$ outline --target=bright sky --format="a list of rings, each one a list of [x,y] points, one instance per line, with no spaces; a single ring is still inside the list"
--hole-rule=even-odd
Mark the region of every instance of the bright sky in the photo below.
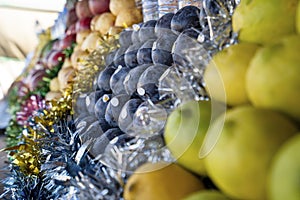
[[[28,8],[33,8],[45,10],[56,11],[62,11],[63,9],[63,7],[66,2],[66,0],[0,0],[0,6],[12,6]]]
[[[11,84],[15,79],[23,70],[25,66],[25,65],[24,61],[20,61],[13,59],[9,59],[2,57],[0,57],[0,97],[0,101],[4,96]]]
[[[27,8],[31,8],[40,10],[44,11],[51,11],[51,13],[44,12],[34,12],[39,16],[34,16],[38,20],[40,21],[41,25],[49,27],[45,25],[53,24],[55,19],[58,17],[57,13],[62,11],[67,0],[0,0],[0,8],[10,7]],[[22,30],[22,37],[28,38],[23,41],[31,41],[32,36],[31,35],[35,36],[35,33],[33,27],[35,20],[30,21],[33,16],[32,16],[30,15],[27,16],[25,10],[20,10],[15,13],[8,9],[2,9],[0,16],[2,15],[6,16],[1,22],[1,16],[0,19],[2,31],[14,32],[10,30],[15,30],[16,24],[14,20],[18,20],[17,18],[24,20],[22,23],[17,23],[20,30]],[[7,90],[15,79],[22,71],[25,66],[24,60],[21,61],[0,57],[0,101]],[[15,17],[11,19],[11,12]],[[24,45],[23,43],[18,45]]]

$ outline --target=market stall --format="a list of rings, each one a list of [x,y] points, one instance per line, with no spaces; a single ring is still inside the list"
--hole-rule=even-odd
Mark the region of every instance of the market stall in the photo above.
[[[7,96],[11,118],[9,125],[6,129],[7,146],[3,151],[7,152],[9,163],[9,177],[3,180],[5,192],[0,197],[15,199],[122,199],[126,200],[141,199],[179,200],[206,199],[299,199],[299,183],[294,178],[300,170],[298,150],[300,146],[299,133],[300,107],[298,101],[300,81],[297,75],[299,70],[300,28],[300,4],[298,0],[278,0],[276,6],[272,0],[258,1],[214,0],[188,1],[68,0],[53,26],[40,33],[35,51],[24,73],[16,79]]]

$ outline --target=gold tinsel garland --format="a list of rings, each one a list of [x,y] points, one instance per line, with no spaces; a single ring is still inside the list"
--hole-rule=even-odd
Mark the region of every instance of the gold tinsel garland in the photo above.
[[[104,69],[105,65],[105,58],[109,52],[110,52],[119,47],[118,41],[119,35],[120,34],[116,34],[112,35],[107,34],[105,35],[99,36],[98,44],[96,49],[93,51],[86,57],[78,61],[80,67],[79,68],[76,72],[76,74],[73,86],[74,90],[74,95],[91,91],[92,89],[93,81],[98,72]]]
[[[41,111],[35,116],[33,118],[33,126],[25,126],[21,135],[20,144],[16,146],[3,149],[6,151],[10,151],[9,155],[11,160],[12,160],[12,164],[16,165],[23,174],[27,176],[38,176],[40,171],[41,160],[40,155],[40,145],[39,140],[44,137],[46,132],[54,133],[53,125],[61,119],[73,113],[72,108],[72,86],[71,86],[65,90],[62,98],[46,102],[48,108]]]
[[[18,167],[20,172],[27,176],[39,176],[41,163],[42,164],[40,148],[40,139],[45,137],[45,133],[56,134],[53,126],[60,120],[66,117],[74,114],[72,107],[77,96],[81,93],[91,91],[93,82],[92,81],[101,69],[102,70],[105,66],[105,58],[107,54],[118,47],[118,34],[114,35],[105,35],[100,37],[98,48],[92,52],[90,54],[87,58],[80,60],[81,66],[80,70],[76,73],[75,80],[69,84],[69,87],[65,89],[63,97],[57,100],[46,101],[47,108],[39,111],[37,115],[33,116],[33,126],[24,127],[23,131],[21,135],[20,144],[16,146],[3,149],[5,151],[9,151],[11,163]]]

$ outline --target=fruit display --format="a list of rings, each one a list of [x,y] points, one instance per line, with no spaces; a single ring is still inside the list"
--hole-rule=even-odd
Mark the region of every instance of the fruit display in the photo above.
[[[181,199],[186,196],[196,191],[204,189],[204,185],[201,180],[196,177],[186,170],[178,165],[174,163],[157,162],[159,163],[146,163],[137,168],[134,174],[129,178],[124,190],[124,198],[129,200],[136,199],[142,199],[149,200],[158,198],[163,200],[174,199]],[[172,184],[176,181],[176,185]],[[161,185],[158,188],[157,185]],[[168,191],[174,191],[171,193]]]
[[[273,162],[270,174],[270,182],[267,189],[270,195],[270,199],[282,199],[280,198],[299,199],[299,192],[297,188],[298,183],[293,182],[297,180],[296,175],[299,169],[299,160],[298,155],[294,153],[297,152],[299,148],[299,134],[296,135],[290,138],[279,148],[278,152],[272,162]],[[286,173],[286,175],[282,176],[283,173]]]
[[[8,96],[12,118],[6,130],[9,165],[11,174],[4,182],[5,191],[0,197],[18,199],[122,199],[126,200],[143,199],[177,200],[216,199],[299,199],[297,178],[298,162],[300,112],[298,102],[300,82],[297,77],[300,60],[298,54],[300,49],[299,22],[299,1],[267,0],[240,1],[230,0],[202,0],[199,6],[187,5],[157,18],[145,21],[138,0],[88,0],[74,1],[68,0],[63,11],[56,25],[42,34],[35,55],[25,73],[15,81]]]

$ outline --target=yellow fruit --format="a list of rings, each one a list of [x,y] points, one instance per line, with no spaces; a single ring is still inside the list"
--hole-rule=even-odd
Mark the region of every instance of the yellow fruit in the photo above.
[[[50,91],[57,92],[60,90],[60,86],[59,81],[57,77],[53,78],[50,82],[50,86],[49,87]]]
[[[112,26],[114,26],[116,18],[113,14],[109,12],[105,12],[100,15],[95,22],[94,26],[94,30],[98,31],[102,34],[106,34]]]
[[[58,73],[58,80],[60,85],[60,89],[63,89],[67,88],[68,84],[72,81],[73,81],[75,74],[74,68],[72,67],[68,67],[66,68],[62,68]]]
[[[193,193],[187,197],[182,200],[230,200],[230,198],[229,198],[223,194],[219,191],[215,190],[202,190],[195,193]]]
[[[60,92],[49,91],[46,95],[45,98],[45,100],[49,101],[53,100],[57,99],[56,100],[62,97],[62,93]]]
[[[248,67],[251,60],[259,46],[255,44],[249,43],[242,43],[235,45],[231,46],[221,51],[214,56],[205,71],[204,77],[207,87],[214,92],[210,95],[217,100],[224,101],[229,105],[234,106],[236,105],[248,103],[248,97],[246,93],[246,83],[245,78]],[[218,87],[218,82],[223,80],[224,87]],[[223,93],[224,93],[223,89],[225,89],[226,98],[224,99]],[[219,78],[222,80],[215,80]]]
[[[110,35],[114,35],[118,34],[123,31],[124,28],[122,27],[113,26],[109,28],[108,33]]]
[[[297,11],[296,22],[296,26],[298,34],[300,34],[300,0],[298,3]]]
[[[76,35],[76,43],[78,44],[82,44],[82,43],[85,39],[91,32],[91,30],[82,30],[84,31],[79,31]]]
[[[112,14],[116,16],[123,10],[131,8],[135,8],[136,7],[135,0],[110,0],[109,7],[110,10]]]
[[[80,48],[79,50],[73,52],[71,56],[71,61],[73,68],[77,69],[78,71],[80,68],[80,64],[79,66],[80,61],[85,59],[89,54],[88,52],[84,51],[83,52]]]
[[[172,154],[177,160],[178,163],[188,169],[200,175],[206,174],[203,160],[200,156],[200,150],[202,146],[202,143],[205,137],[212,119],[212,106],[211,101],[190,101],[181,105],[175,110],[171,113],[167,120],[165,127],[164,138],[167,146],[170,150]]]
[[[128,181],[125,186],[124,191],[124,200],[180,200],[186,196],[190,194],[199,190],[204,189],[204,186],[200,179],[192,174],[188,171],[176,164],[172,163],[158,162],[160,163],[146,163],[141,166],[129,177]]]
[[[93,16],[93,17],[90,23],[90,29],[91,31],[95,31],[95,26],[96,22],[100,16],[102,14],[100,14]]]
[[[270,171],[269,194],[269,200],[281,200],[285,199],[292,200],[300,200],[300,185],[299,181],[300,169],[300,134],[298,133],[281,146],[279,150],[276,154],[273,160],[272,167]]]
[[[96,48],[98,44],[98,42],[100,38],[100,33],[98,31],[94,31],[92,32],[88,35],[87,36],[84,40],[81,45],[81,50],[84,51],[91,52],[96,49]]]
[[[298,1],[299,0],[242,0],[236,9],[233,15],[232,20],[233,29],[235,32],[239,32],[239,40],[242,41],[252,42],[262,44],[269,44],[287,35],[296,33],[295,21],[296,17],[296,9]]]
[[[300,108],[299,104],[300,94],[300,81],[299,77],[300,71],[300,58],[299,54],[300,50],[300,35],[288,36],[276,44],[258,50],[250,64],[246,77],[246,86],[248,95],[250,100],[256,107],[260,107],[272,109],[285,113],[300,121]]]
[[[134,24],[140,23],[143,19],[142,13],[140,9],[135,8],[131,8],[127,9],[124,9],[118,13],[115,23],[115,26],[122,26],[120,27],[129,26],[129,27],[132,26]]]
[[[226,113],[224,125],[220,136],[216,144],[212,150],[204,160],[208,175],[220,190],[226,195],[234,199],[266,199],[267,179],[268,174],[271,164],[271,160],[280,146],[289,138],[297,132],[297,127],[284,116],[277,112],[269,110],[256,108],[249,106],[240,106],[232,109]],[[221,117],[212,124],[212,128],[222,126],[223,120]]]
[[[66,57],[62,66],[62,68],[64,68],[72,66],[71,59],[67,57],[67,59]]]

